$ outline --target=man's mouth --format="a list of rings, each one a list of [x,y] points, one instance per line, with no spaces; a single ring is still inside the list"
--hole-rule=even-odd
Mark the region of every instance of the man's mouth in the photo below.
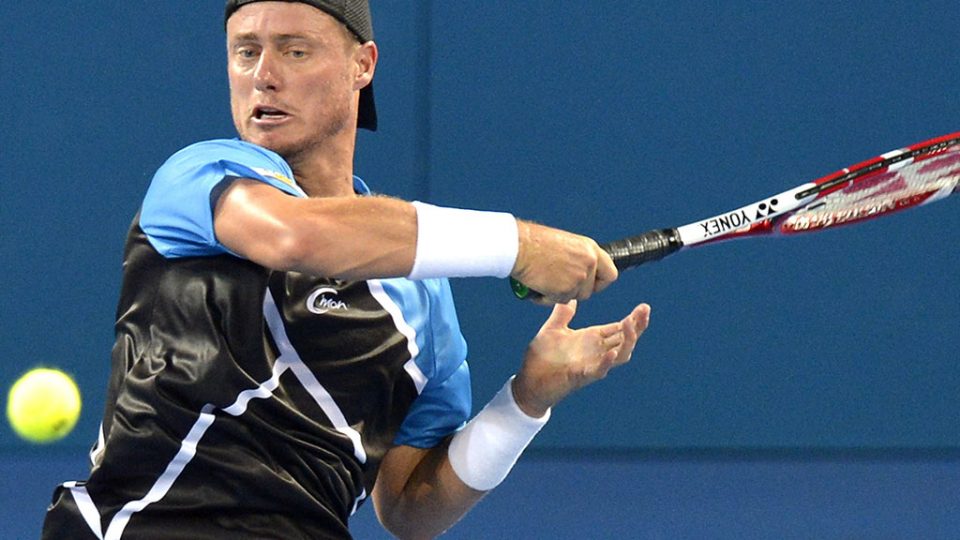
[[[256,106],[253,111],[252,118],[257,121],[268,122],[275,122],[289,117],[288,113],[281,109],[267,106]]]

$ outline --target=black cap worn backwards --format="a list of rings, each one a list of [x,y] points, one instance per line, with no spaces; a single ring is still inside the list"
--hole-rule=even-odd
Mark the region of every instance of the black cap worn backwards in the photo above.
[[[337,19],[351,31],[361,44],[373,40],[374,36],[368,0],[279,0],[307,4],[321,10]],[[377,130],[377,117],[374,98],[372,82],[360,90],[358,118],[357,127],[373,131]],[[231,15],[243,5],[265,0],[227,0],[225,8],[224,24]]]

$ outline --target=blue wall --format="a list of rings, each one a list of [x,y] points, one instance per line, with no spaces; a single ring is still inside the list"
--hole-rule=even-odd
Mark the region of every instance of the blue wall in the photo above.
[[[361,134],[356,170],[381,192],[448,205],[498,209],[607,240],[649,228],[678,225],[746,202],[906,144],[960,129],[960,69],[955,46],[960,14],[954,2],[804,2],[791,6],[762,2],[484,1],[420,2],[373,0],[381,60],[376,79],[381,131]],[[620,282],[582,307],[577,325],[617,319],[639,300],[653,305],[653,321],[631,364],[564,403],[534,445],[539,450],[587,449],[956,448],[960,442],[960,304],[957,200],[951,200],[874,223],[790,240],[750,241],[697,250],[624,275]],[[17,441],[7,426],[0,428],[0,450],[13,463],[26,454],[80,455],[93,439],[103,403],[124,233],[155,168],[174,150],[199,139],[232,135],[225,82],[221,2],[132,2],[0,4],[3,47],[0,246],[7,277],[0,316],[0,383],[6,388],[20,373],[38,364],[59,366],[77,375],[86,401],[81,423],[73,434],[53,448],[35,449]],[[471,356],[478,402],[485,402],[518,364],[524,345],[547,314],[542,308],[514,301],[500,279],[454,282]]]

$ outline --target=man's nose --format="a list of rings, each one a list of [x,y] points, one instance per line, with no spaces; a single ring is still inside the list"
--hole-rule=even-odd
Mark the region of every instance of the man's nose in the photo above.
[[[257,89],[262,91],[269,90],[278,90],[281,82],[279,70],[275,53],[268,51],[263,51],[258,61],[254,74],[255,84]]]

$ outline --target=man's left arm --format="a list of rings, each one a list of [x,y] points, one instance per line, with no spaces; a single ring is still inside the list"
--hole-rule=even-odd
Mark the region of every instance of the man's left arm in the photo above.
[[[568,327],[576,311],[576,301],[558,305],[527,349],[521,369],[485,408],[461,430],[436,447],[423,449],[400,445],[389,450],[382,461],[373,494],[374,505],[379,519],[386,529],[401,538],[433,538],[455,524],[487,493],[502,481],[524,449],[549,416],[550,409],[572,392],[606,376],[609,370],[630,360],[636,342],[649,323],[650,307],[644,304],[638,306],[621,321],[577,330]]]
[[[402,539],[433,538],[449,528],[468,512],[487,492],[472,489],[460,480],[447,458],[448,439],[438,447],[425,449],[408,446],[396,446],[387,452],[382,461],[372,497],[377,516],[382,525],[393,534]]]

